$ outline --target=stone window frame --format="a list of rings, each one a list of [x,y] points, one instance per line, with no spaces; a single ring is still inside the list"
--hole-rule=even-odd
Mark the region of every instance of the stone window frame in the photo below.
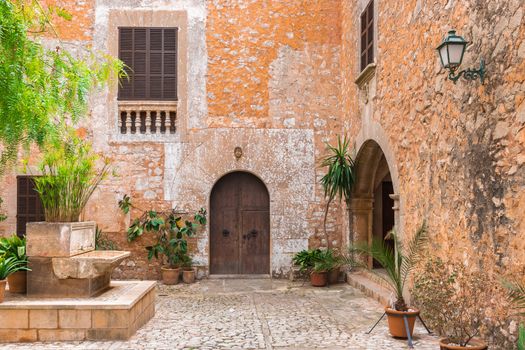
[[[187,110],[188,98],[187,76],[188,48],[187,40],[188,26],[187,12],[182,10],[154,10],[150,9],[138,10],[131,10],[111,9],[109,13],[107,42],[109,54],[115,57],[119,56],[119,27],[153,27],[178,28],[177,57],[177,86],[178,98],[177,102],[155,101],[118,101],[118,82],[111,87],[107,95],[108,117],[108,125],[110,125],[110,140],[117,142],[156,142],[160,143],[173,142],[184,142],[187,132],[187,122],[188,114]],[[135,134],[127,133],[122,135],[119,122],[120,116],[120,108],[140,108],[153,111],[166,108],[176,108],[177,118],[177,128],[175,133],[168,133],[142,134],[138,129]]]
[[[379,0],[359,0],[358,7],[357,23],[358,33],[358,47],[356,60],[357,64],[357,78],[355,82],[361,90],[368,90],[368,84],[375,76],[378,59],[378,29],[379,15],[378,17]],[[366,10],[371,1],[373,1],[373,55],[374,59],[372,63],[370,63],[363,69],[361,69],[361,30],[361,17]]]

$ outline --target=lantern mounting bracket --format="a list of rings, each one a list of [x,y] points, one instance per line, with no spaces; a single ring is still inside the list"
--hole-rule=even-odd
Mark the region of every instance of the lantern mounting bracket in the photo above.
[[[468,69],[459,71],[456,75],[456,72],[457,68],[450,68],[450,71],[448,77],[451,80],[456,84],[456,83],[462,75],[464,79],[472,81],[472,80],[476,80],[479,78],[481,83],[483,84],[484,80],[485,72],[485,64],[483,58],[480,63],[480,65],[479,69]]]

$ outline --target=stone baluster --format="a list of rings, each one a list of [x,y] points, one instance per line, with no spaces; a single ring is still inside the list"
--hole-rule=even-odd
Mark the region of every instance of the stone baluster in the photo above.
[[[151,116],[149,112],[150,111],[145,111],[145,133],[147,134],[151,134]]]

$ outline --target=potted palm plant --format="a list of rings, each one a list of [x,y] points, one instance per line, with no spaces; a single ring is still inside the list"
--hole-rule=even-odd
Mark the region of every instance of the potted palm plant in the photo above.
[[[183,221],[181,213],[174,210],[158,212],[154,210],[149,210],[145,211],[132,205],[129,195],[124,195],[123,199],[119,201],[119,206],[122,211],[127,214],[133,208],[140,211],[142,214],[132,222],[127,231],[128,241],[133,241],[140,237],[144,233],[151,233],[155,235],[156,239],[156,243],[146,247],[149,261],[154,257],[161,262],[161,274],[164,285],[178,284],[182,266],[190,260],[189,264],[191,265],[191,260],[188,255],[188,244],[187,239],[195,235],[199,227],[206,224],[206,210],[202,208],[194,214],[193,221],[188,220]]]
[[[21,263],[21,266],[27,267],[26,242],[25,237],[20,238],[15,233],[10,237],[4,237],[0,238],[0,257],[6,259],[11,257],[15,260]],[[11,274],[6,278],[9,286],[9,291],[13,293],[26,293],[27,277],[27,269],[21,269]]]
[[[322,177],[321,181],[326,199],[327,199],[323,223],[324,233],[328,249],[331,249],[331,242],[328,236],[326,228],[328,214],[330,206],[334,199],[338,198],[340,202],[344,197],[345,203],[349,203],[356,180],[354,160],[350,154],[350,140],[345,136],[342,138],[338,135],[337,146],[327,145],[328,154],[321,162],[321,167],[327,167],[327,173]],[[350,242],[353,242],[353,238],[351,235]],[[352,229],[350,233],[352,236]]]
[[[368,256],[376,260],[386,270],[386,275],[377,273],[377,276],[385,280],[395,294],[395,302],[391,305],[385,307],[385,312],[387,316],[390,333],[393,337],[406,338],[408,337],[404,321],[405,317],[408,321],[410,335],[412,335],[416,318],[419,314],[419,310],[407,305],[404,297],[405,285],[410,275],[419,261],[423,251],[424,246],[427,240],[427,229],[425,221],[409,241],[405,245],[401,242],[397,234],[393,229],[387,237],[393,239],[394,243],[394,247],[386,244],[384,240],[378,239],[373,239],[370,245],[366,244],[358,244],[350,247],[351,250]]]
[[[22,261],[18,260],[14,257],[9,257],[7,258],[0,258],[0,303],[4,301],[5,293],[5,289],[7,282],[7,278],[12,274],[18,271],[27,270],[26,264]]]

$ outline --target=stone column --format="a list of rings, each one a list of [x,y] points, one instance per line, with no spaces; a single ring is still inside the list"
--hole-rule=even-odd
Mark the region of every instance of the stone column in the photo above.
[[[363,242],[367,243],[371,241],[373,232],[372,231],[373,209],[373,198],[352,198],[349,204],[350,220],[350,235],[349,242],[350,244],[359,242]],[[370,257],[367,262],[370,268],[372,265],[372,260]]]

